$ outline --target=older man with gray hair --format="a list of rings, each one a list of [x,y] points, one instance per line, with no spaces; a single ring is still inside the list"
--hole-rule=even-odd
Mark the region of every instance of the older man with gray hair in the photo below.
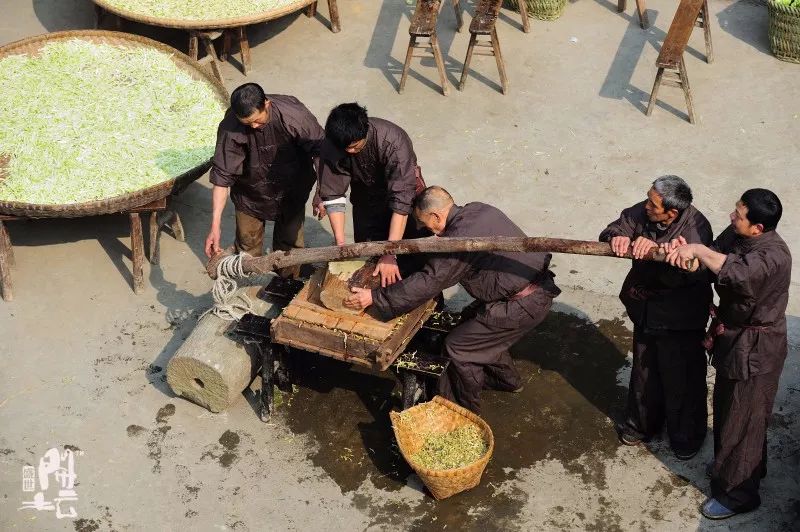
[[[707,419],[706,357],[702,343],[712,297],[710,277],[706,269],[690,272],[676,270],[667,264],[639,260],[652,248],[682,236],[687,242],[708,245],[713,241],[712,229],[706,217],[693,206],[691,189],[681,177],[666,175],[655,180],[647,193],[647,199],[628,208],[600,234],[600,241],[609,242],[616,255],[623,255],[630,249],[635,258],[619,295],[634,326],[633,341],[633,360],[625,418],[618,426],[619,438],[624,445],[637,445],[659,434],[665,421],[671,446],[677,458],[687,460],[697,454],[706,435]]]

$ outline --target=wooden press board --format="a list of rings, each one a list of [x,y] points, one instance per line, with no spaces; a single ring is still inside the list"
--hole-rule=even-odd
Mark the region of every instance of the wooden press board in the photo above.
[[[326,273],[324,268],[316,271],[303,288],[283,310],[280,316],[272,321],[271,334],[273,342],[317,353],[348,362],[357,363],[381,371],[385,370],[392,364],[424,322],[434,312],[435,302],[431,300],[407,314],[386,322],[378,319],[367,311],[357,315],[341,313],[325,308],[319,299],[319,292]]]

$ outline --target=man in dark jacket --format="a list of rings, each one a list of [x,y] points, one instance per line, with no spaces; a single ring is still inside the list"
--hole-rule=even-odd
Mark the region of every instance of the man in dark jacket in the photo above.
[[[424,186],[411,140],[402,128],[386,120],[368,117],[366,109],[355,103],[344,103],[331,110],[325,126],[326,137],[322,147],[319,174],[319,192],[330,221],[337,246],[345,244],[345,226],[346,194],[349,188],[353,210],[354,238],[356,242],[380,240],[396,240],[421,236],[414,223],[407,223],[414,197]],[[381,276],[382,287],[400,280],[400,272],[395,255],[384,255],[379,260],[374,274]],[[401,261],[414,262],[412,257],[403,257]]]
[[[633,264],[622,286],[620,297],[634,326],[633,358],[625,420],[619,427],[620,440],[627,445],[635,445],[648,440],[660,432],[665,420],[672,449],[679,459],[689,459],[699,451],[707,431],[706,376],[706,360],[702,342],[712,296],[709,277],[705,269],[694,273],[678,271],[667,264],[637,260],[652,248],[681,236],[690,242],[709,244],[713,239],[711,226],[705,217],[691,205],[692,195],[689,186],[678,176],[663,176],[654,181],[647,195],[648,199],[627,209],[601,233],[600,240],[610,242],[615,253],[623,256],[632,246]]]
[[[316,119],[300,101],[290,96],[267,94],[256,83],[249,83],[236,88],[231,95],[231,106],[218,128],[217,144],[209,179],[213,185],[211,228],[205,243],[205,252],[209,257],[221,250],[221,218],[229,192],[235,207],[236,225],[235,250],[255,256],[263,255],[263,241],[265,220],[274,221],[272,249],[285,251],[304,246],[303,226],[305,214],[305,205],[316,178],[312,160],[318,156],[324,133]],[[296,267],[280,272],[284,276],[296,275]]]
[[[710,467],[711,495],[701,507],[702,515],[712,519],[721,519],[757,508],[761,502],[759,494],[760,479],[766,476],[767,447],[766,433],[784,362],[788,352],[786,313],[791,273],[791,254],[786,244],[775,230],[782,214],[782,203],[773,192],[765,189],[750,189],[743,194],[731,214],[731,224],[710,247],[680,239],[663,247],[671,251],[667,259],[672,265],[691,270],[697,261],[716,275],[715,288],[719,296],[719,305],[706,338],[716,372],[713,403],[714,412],[714,461]]]
[[[438,393],[475,412],[480,413],[480,393],[485,385],[499,390],[516,391],[521,390],[521,380],[508,351],[511,346],[540,323],[546,316],[554,299],[560,292],[549,269],[551,255],[546,253],[488,252],[465,253],[430,254],[423,269],[390,286],[372,290],[355,288],[346,305],[358,309],[372,305],[387,319],[406,313],[436,296],[444,289],[459,283],[481,304],[475,317],[460,324],[449,333],[445,340],[445,352],[451,361],[446,374],[440,379]],[[499,210],[484,203],[470,203],[463,206],[455,205],[449,193],[440,187],[428,187],[415,199],[414,212],[419,221],[437,236],[452,237],[525,236],[521,229]]]

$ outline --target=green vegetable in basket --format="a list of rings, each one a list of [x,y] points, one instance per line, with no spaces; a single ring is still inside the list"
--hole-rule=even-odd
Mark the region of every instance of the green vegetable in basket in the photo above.
[[[298,0],[156,0],[105,0],[109,6],[141,15],[157,18],[164,18],[184,20],[208,20],[246,17],[277,9],[298,2]]]
[[[475,425],[465,425],[449,432],[438,434],[430,434],[425,437],[423,447],[410,457],[414,464],[428,469],[441,470],[463,467],[475,462],[485,455],[488,449],[480,431]]]
[[[217,126],[224,113],[223,106],[209,84],[195,79],[175,64],[166,53],[150,48],[130,48],[75,39],[44,45],[36,56],[16,55],[0,59],[0,102],[3,126],[0,130],[0,166],[5,166],[0,175],[0,201],[13,201],[33,204],[56,205],[94,201],[130,193],[165,182],[202,164],[213,155]]]

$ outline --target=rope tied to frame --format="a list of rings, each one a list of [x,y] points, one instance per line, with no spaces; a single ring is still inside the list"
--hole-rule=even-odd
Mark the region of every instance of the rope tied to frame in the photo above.
[[[245,253],[239,253],[224,257],[218,262],[216,271],[217,277],[212,288],[213,306],[200,315],[199,320],[210,313],[226,321],[238,321],[246,314],[253,311],[253,301],[244,293],[233,296],[239,286],[235,279],[246,277],[250,275],[243,271],[242,262],[245,257],[250,257]]]

